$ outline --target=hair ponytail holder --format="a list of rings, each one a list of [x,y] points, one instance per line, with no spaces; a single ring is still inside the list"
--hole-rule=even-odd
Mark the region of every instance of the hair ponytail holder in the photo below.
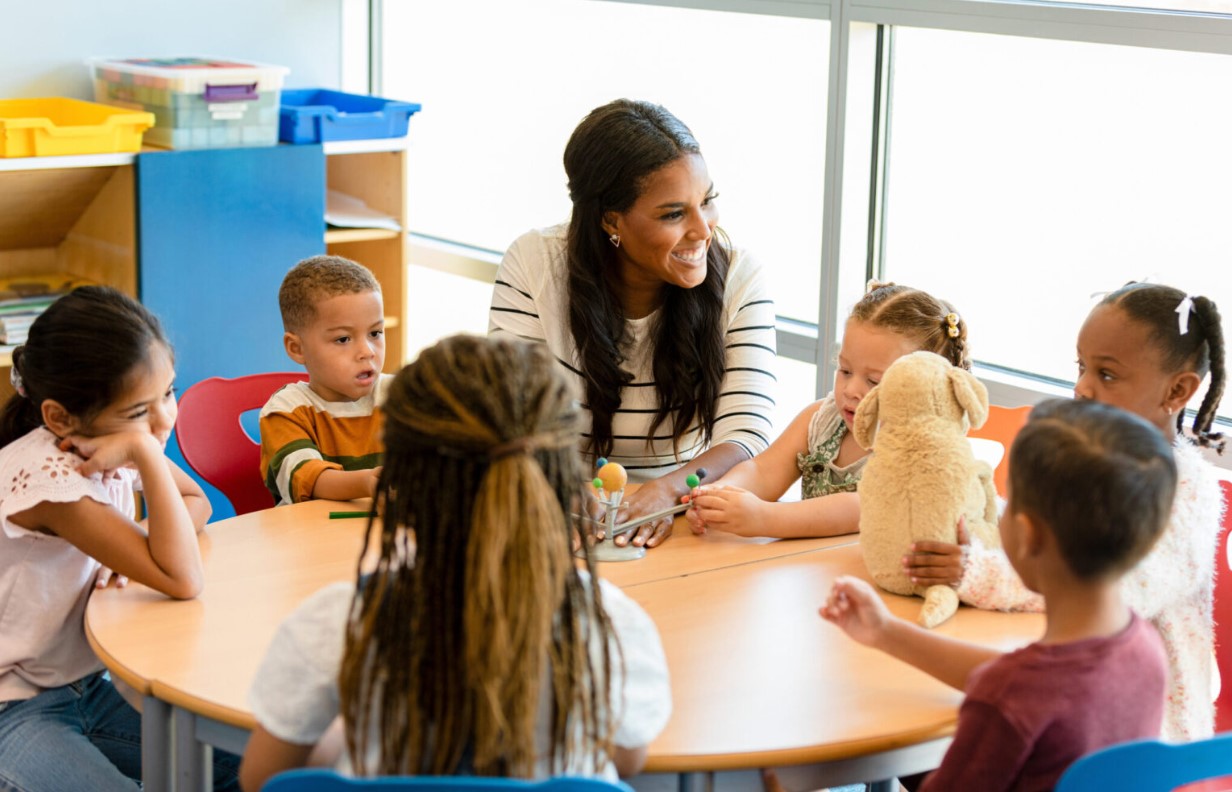
[[[520,454],[531,454],[539,445],[535,436],[525,436],[510,441],[492,446],[487,452],[488,457],[493,460]]]
[[[950,312],[945,315],[944,320],[947,327],[946,332],[950,338],[957,338],[961,332],[958,326],[960,319],[958,313]]]
[[[1186,294],[1175,310],[1178,315],[1178,328],[1180,336],[1186,335],[1188,330],[1190,312],[1194,310],[1194,298],[1190,295]]]
[[[550,431],[521,437],[491,446],[486,452],[489,459],[495,460],[514,455],[524,454],[528,455],[540,450],[552,450],[566,447],[575,441],[570,433],[559,433]]]
[[[10,382],[15,392],[21,397],[26,398],[27,394],[24,385],[23,379],[15,365],[10,370]]]

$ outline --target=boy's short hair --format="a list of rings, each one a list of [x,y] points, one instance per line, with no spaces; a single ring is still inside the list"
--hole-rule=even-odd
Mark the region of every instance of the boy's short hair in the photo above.
[[[1046,526],[1056,538],[1064,560],[1078,579],[1091,580],[1117,576],[1137,563],[1148,552],[1168,522],[1177,482],[1177,469],[1172,450],[1159,429],[1136,415],[1103,403],[1081,400],[1056,399],[1037,404],[1010,450],[1010,511],[1027,515]]]
[[[297,332],[312,322],[316,316],[316,306],[319,301],[335,296],[373,291],[379,293],[381,289],[378,281],[366,267],[343,257],[332,255],[319,255],[302,260],[287,273],[282,282],[279,292],[279,302],[284,328],[287,332]]]

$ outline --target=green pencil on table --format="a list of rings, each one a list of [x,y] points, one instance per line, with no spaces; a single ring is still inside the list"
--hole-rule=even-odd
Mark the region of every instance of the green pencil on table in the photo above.
[[[331,511],[329,514],[329,519],[338,519],[361,518],[369,516],[369,511]]]

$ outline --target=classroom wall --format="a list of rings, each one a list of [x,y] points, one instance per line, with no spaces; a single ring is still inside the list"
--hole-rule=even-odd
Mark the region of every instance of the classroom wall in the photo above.
[[[85,59],[92,56],[119,57],[187,56],[194,55],[237,58],[290,67],[286,87],[340,87],[341,69],[340,0],[4,0],[0,26],[4,41],[0,49],[0,98],[63,96],[92,99],[93,88]]]

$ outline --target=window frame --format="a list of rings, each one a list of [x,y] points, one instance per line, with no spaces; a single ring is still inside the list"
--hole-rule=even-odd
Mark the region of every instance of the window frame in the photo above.
[[[579,2],[614,2],[829,20],[829,44],[822,236],[819,312],[815,324],[779,316],[777,334],[780,355],[817,366],[816,397],[827,392],[834,377],[834,361],[843,319],[840,286],[841,265],[844,233],[866,247],[861,282],[883,273],[882,210],[887,179],[885,133],[889,62],[894,25],[1077,42],[1232,55],[1232,14],[1226,14],[1023,0],[632,0],[575,0]],[[407,234],[410,261],[476,280],[492,281],[502,253],[413,233]],[[1008,406],[1031,404],[1071,392],[1065,383],[1017,371],[989,362],[976,362],[976,373],[988,388],[991,401]],[[851,84],[853,31],[871,25],[877,29],[877,74],[871,119],[848,118],[848,92]],[[378,94],[381,83],[381,23],[384,0],[367,0],[369,27],[369,90]],[[864,198],[844,207],[844,178],[869,185]],[[847,254],[850,270],[857,267],[849,240]],[[1232,431],[1232,422],[1218,421],[1224,431]],[[850,158],[847,137],[854,128]]]

